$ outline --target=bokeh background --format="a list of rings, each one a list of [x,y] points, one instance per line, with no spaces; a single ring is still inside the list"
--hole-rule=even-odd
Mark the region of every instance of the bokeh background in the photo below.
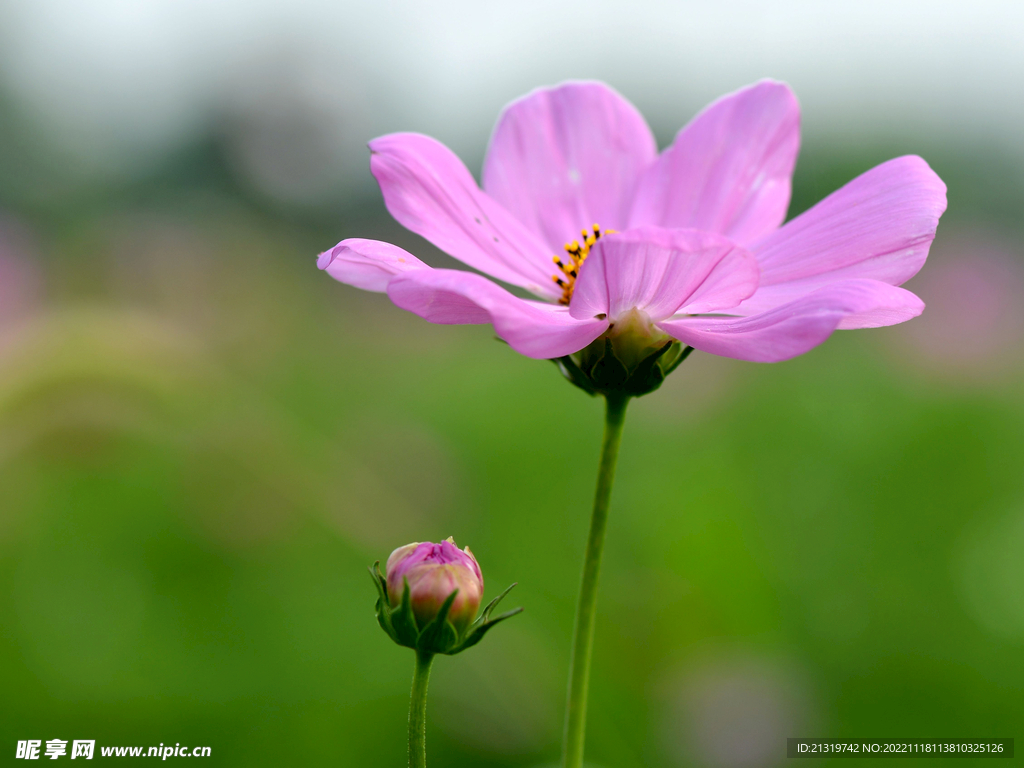
[[[427,730],[432,764],[443,766],[543,766],[557,761],[572,617],[600,437],[601,406],[561,380],[553,366],[515,355],[484,327],[432,327],[374,295],[336,284],[315,269],[315,254],[350,235],[394,240],[438,266],[447,259],[389,220],[367,167],[366,139],[391,130],[423,130],[451,145],[476,173],[500,106],[536,86],[579,76],[606,79],[644,111],[663,146],[705,102],[766,75],[791,82],[802,102],[804,147],[797,169],[791,216],[885,158],[921,153],[949,185],[949,206],[927,267],[909,284],[929,305],[923,317],[898,327],[838,335],[794,362],[756,366],[695,353],[660,391],[632,405],[613,503],[594,658],[588,755],[594,766],[764,768],[783,765],[786,736],[1015,736],[1024,716],[1024,150],[1024,6],[1016,2],[466,2],[285,2],[278,0],[8,0],[0,5],[0,696],[0,754],[12,759],[16,739],[89,738],[106,745],[209,744],[215,765],[402,765],[411,658],[376,627],[367,565],[405,542],[452,536],[478,553],[490,594],[518,580],[511,602],[527,610],[469,653],[435,664]]]

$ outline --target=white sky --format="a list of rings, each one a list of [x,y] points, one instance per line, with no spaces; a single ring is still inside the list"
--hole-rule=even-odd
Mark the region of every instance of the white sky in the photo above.
[[[705,102],[765,75],[789,81],[802,101],[805,132],[869,135],[924,131],[943,138],[967,135],[1019,146],[1024,114],[1024,3],[1019,0],[955,2],[940,0],[805,0],[690,2],[587,0],[458,0],[349,2],[328,0],[8,0],[0,3],[0,82],[45,120],[45,124],[92,155],[110,160],[183,140],[231,104],[257,110],[279,89],[296,92],[345,135],[338,139],[339,152],[361,152],[365,139],[390,130],[419,130],[437,136],[469,159],[479,158],[500,106],[536,86],[576,76],[608,80],[638,105],[664,137],[674,132]]]

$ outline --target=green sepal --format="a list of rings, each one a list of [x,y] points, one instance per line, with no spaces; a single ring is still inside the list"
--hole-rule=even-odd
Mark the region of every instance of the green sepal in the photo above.
[[[603,353],[594,364],[588,373],[591,380],[598,391],[618,391],[630,378],[627,368],[616,356],[614,352],[611,339],[606,337]]]
[[[687,345],[674,359],[665,360],[661,363],[666,377],[676,369],[695,349],[691,346]]]
[[[452,605],[459,592],[456,588],[446,599],[440,608],[435,618],[422,629],[416,642],[417,650],[433,653],[448,653],[458,642],[458,635],[453,625],[447,620]]]
[[[419,631],[415,617],[411,607],[410,588],[407,579],[403,579],[403,594],[399,606],[391,611],[390,618],[395,633],[392,637],[398,644],[412,648],[416,648]]]
[[[642,396],[658,389],[668,375],[678,367],[693,351],[692,347],[670,339],[630,368],[625,365],[615,353],[612,339],[603,336],[579,352],[553,360],[564,377],[573,384],[591,395],[624,395],[628,397]]]
[[[378,561],[369,570],[377,591],[375,610],[378,623],[396,644],[427,653],[452,655],[478,643],[485,633],[496,624],[522,611],[520,607],[491,619],[491,612],[516,584],[511,585],[489,603],[461,637],[448,617],[453,604],[458,594],[458,589],[451,592],[432,621],[420,631],[411,604],[410,588],[407,580],[403,580],[403,594],[398,606],[391,608],[386,579],[381,575]]]
[[[667,342],[658,351],[642,360],[626,383],[625,389],[632,395],[641,395],[649,393],[660,387],[665,378],[666,374],[661,367],[660,362],[673,345],[678,346],[678,342]]]
[[[571,356],[565,356],[560,358],[552,359],[562,374],[569,382],[583,390],[593,397],[598,393],[589,379],[586,373],[583,372]]]

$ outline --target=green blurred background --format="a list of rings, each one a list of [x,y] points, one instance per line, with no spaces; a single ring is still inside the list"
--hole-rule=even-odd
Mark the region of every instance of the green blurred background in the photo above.
[[[479,556],[490,595],[518,580],[511,602],[527,609],[476,649],[434,665],[427,740],[434,766],[540,766],[557,761],[571,625],[601,431],[601,405],[563,382],[552,365],[517,356],[483,327],[434,327],[372,295],[333,282],[315,269],[315,254],[350,235],[393,240],[438,266],[449,261],[390,221],[366,169],[365,139],[387,130],[424,129],[453,144],[475,173],[500,104],[536,85],[584,75],[608,78],[648,114],[662,145],[707,100],[766,74],[790,80],[804,101],[805,127],[791,216],[878,162],[906,152],[922,154],[949,185],[949,205],[927,267],[909,284],[929,305],[923,317],[901,327],[843,334],[795,361],[764,366],[694,354],[659,391],[631,406],[613,501],[594,656],[588,755],[596,767],[782,766],[786,736],[1016,736],[1024,713],[1024,175],[1016,104],[1000,84],[1024,74],[1024,61],[1003,30],[1024,24],[1018,5],[993,3],[985,9],[917,3],[825,7],[782,2],[770,30],[789,30],[778,46],[761,39],[766,18],[751,5],[648,4],[626,20],[615,3],[510,9],[447,3],[429,14],[410,3],[371,11],[356,5],[114,3],[69,4],[48,0],[3,8],[0,95],[0,754],[10,759],[18,739],[96,739],[99,745],[209,744],[214,765],[402,765],[411,658],[376,627],[366,566],[405,542],[453,536]],[[558,56],[557,40],[586,17],[597,40],[626,38],[613,55]],[[745,53],[726,61],[698,55],[736,37]],[[666,54],[660,41],[674,34],[694,44]]]

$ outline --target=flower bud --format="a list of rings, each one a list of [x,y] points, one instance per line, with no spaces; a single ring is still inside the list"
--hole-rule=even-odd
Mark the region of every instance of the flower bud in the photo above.
[[[369,570],[378,595],[375,610],[378,623],[394,642],[422,653],[454,655],[474,646],[497,624],[521,612],[523,608],[516,608],[492,617],[493,611],[515,585],[510,586],[497,596],[478,614],[484,586],[481,571],[475,558],[468,547],[460,551],[451,538],[439,543],[417,542],[395,549],[386,563],[386,576],[380,572],[379,560]]]
[[[393,609],[398,608],[407,582],[409,587],[411,608],[420,628],[424,627],[436,617],[443,604],[454,591],[458,591],[447,617],[461,637],[475,617],[481,601],[484,585],[479,565],[468,547],[461,551],[450,538],[439,543],[419,542],[406,545],[395,550],[388,559],[386,566],[386,580],[389,605]]]

